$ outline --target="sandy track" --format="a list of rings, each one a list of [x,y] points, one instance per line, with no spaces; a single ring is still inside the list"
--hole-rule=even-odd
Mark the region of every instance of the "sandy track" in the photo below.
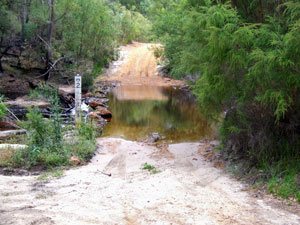
[[[156,148],[142,143],[127,141],[120,139],[104,138],[98,140],[100,146],[97,154],[93,159],[91,163],[83,167],[66,171],[63,177],[46,182],[37,181],[37,177],[8,177],[0,176],[0,225],[6,225],[57,224],[62,225],[73,224],[77,225],[92,224],[241,224],[300,224],[299,214],[294,214],[269,204],[265,200],[253,197],[243,190],[243,185],[229,177],[220,170],[213,167],[202,159],[197,151],[204,146],[200,143],[185,143],[169,145],[169,153],[158,156],[160,151]],[[146,162],[154,165],[162,172],[155,174],[151,174],[147,171],[141,169],[141,165]],[[111,177],[104,175],[99,171],[111,173]]]
[[[152,44],[133,42],[135,43],[120,47],[120,59],[114,62],[110,65],[110,69],[106,73],[107,76],[101,77],[100,80],[105,81],[117,81],[124,85],[136,85],[159,86],[179,86],[184,85],[184,82],[179,80],[170,80],[172,79],[162,77],[157,70],[157,60],[154,55],[153,48],[159,45]]]

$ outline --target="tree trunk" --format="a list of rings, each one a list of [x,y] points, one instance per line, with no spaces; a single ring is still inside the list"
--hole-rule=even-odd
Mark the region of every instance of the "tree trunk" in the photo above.
[[[82,53],[83,43],[84,29],[84,25],[85,27],[84,23],[86,22],[82,21],[81,35],[79,48],[78,57],[81,57]]]
[[[264,20],[264,10],[262,0],[259,0],[259,6],[258,15],[259,19],[258,17],[259,22],[261,22],[261,24]]]
[[[80,39],[79,49],[77,55],[80,58],[82,56],[83,46],[83,41],[85,29],[87,20],[86,15],[86,14],[89,10],[89,8],[87,4],[85,2],[84,5],[81,5],[82,9],[82,12],[80,17],[81,21],[80,36],[81,34]]]
[[[237,6],[237,0],[231,0],[231,4],[233,8],[236,8]]]
[[[55,16],[55,12],[54,8],[55,0],[48,0],[49,13],[49,17],[47,37],[47,44],[48,42],[46,57],[46,71],[47,71],[51,68],[52,50],[52,39],[54,31]],[[50,70],[45,76],[45,80],[48,80],[50,76]]]
[[[28,4],[27,0],[22,0],[21,5],[21,39],[23,43],[25,40],[25,35],[26,31],[25,27],[28,19],[27,2]]]
[[[0,73],[3,73],[4,71],[3,67],[2,66],[2,60],[1,62],[2,58],[1,56],[0,58]]]

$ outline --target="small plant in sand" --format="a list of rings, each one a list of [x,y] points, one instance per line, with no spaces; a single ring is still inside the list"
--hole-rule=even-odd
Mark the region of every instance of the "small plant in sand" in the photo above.
[[[40,181],[48,182],[49,180],[57,178],[57,179],[62,177],[64,174],[64,172],[60,169],[55,169],[51,170],[44,172],[37,177],[37,180]]]
[[[144,170],[148,170],[151,174],[155,174],[161,172],[160,170],[159,170],[154,166],[150,164],[146,163],[145,162],[142,166],[143,171]]]

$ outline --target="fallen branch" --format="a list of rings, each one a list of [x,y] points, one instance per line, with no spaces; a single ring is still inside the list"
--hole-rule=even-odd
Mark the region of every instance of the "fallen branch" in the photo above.
[[[20,121],[16,115],[8,108],[6,106],[6,110],[18,121]],[[20,127],[19,126],[19,128],[20,128]]]
[[[98,170],[96,171],[99,172],[104,175],[111,177],[113,175],[110,173],[106,173],[102,171]]]
[[[13,144],[0,144],[0,150],[6,149],[19,150],[24,149],[28,147],[27,145]]]
[[[48,71],[43,74],[36,77],[37,78],[43,77],[43,76],[47,75],[50,71],[54,69],[56,64],[60,61],[66,57],[62,57],[57,60],[52,64],[50,62],[50,68],[47,70]]]
[[[25,134],[26,134],[26,130],[9,130],[5,131],[0,131],[0,139],[4,139],[18,135]]]
[[[46,48],[50,48],[49,44],[46,42],[48,41],[46,41],[39,35],[36,36],[48,47]]]

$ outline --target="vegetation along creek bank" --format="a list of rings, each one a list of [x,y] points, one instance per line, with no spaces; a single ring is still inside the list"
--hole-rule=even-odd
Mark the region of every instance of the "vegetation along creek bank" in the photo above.
[[[39,175],[21,176],[1,176],[1,218],[4,224],[30,224],[34,223],[47,224],[155,224],[159,221],[165,223],[186,224],[299,224],[299,207],[296,205],[288,207],[271,197],[250,190],[248,186],[237,181],[224,172],[224,161],[212,150],[220,144],[216,141],[196,141],[192,133],[198,133],[202,129],[207,130],[202,139],[212,137],[207,122],[200,122],[193,130],[185,128],[185,118],[189,115],[186,110],[194,110],[190,108],[179,108],[179,115],[170,114],[171,118],[165,117],[159,125],[151,124],[150,129],[159,129],[159,134],[153,133],[139,133],[149,126],[143,120],[154,122],[151,118],[157,111],[162,112],[170,108],[177,107],[176,103],[168,103],[170,97],[161,89],[145,88],[136,95],[136,88],[145,84],[128,85],[116,76],[124,66],[128,68],[127,64],[134,55],[134,51],[130,50],[126,52],[127,56],[115,69],[116,73],[108,73],[107,77],[101,78],[101,82],[107,82],[107,79],[114,79],[113,84],[115,90],[119,89],[115,95],[119,102],[118,107],[123,107],[122,101],[133,106],[131,111],[125,108],[127,114],[135,114],[134,104],[150,104],[151,108],[146,111],[142,110],[136,118],[130,116],[128,121],[120,121],[120,129],[114,128],[113,119],[124,120],[122,108],[115,111],[112,106],[111,110],[116,112],[121,111],[121,115],[112,115],[112,121],[104,129],[104,137],[97,139],[97,149],[94,156],[89,163],[81,167],[67,170],[54,169]],[[173,85],[179,82],[157,76],[152,78],[142,77],[139,72],[130,76],[135,76],[135,82],[142,82],[146,79],[152,79],[162,85],[174,88],[181,88]],[[129,47],[133,49],[142,48],[145,44],[136,44]],[[173,135],[173,129],[178,129],[179,135]],[[180,97],[170,99],[180,101]],[[136,131],[135,135],[126,135]],[[131,139],[139,141],[125,140],[121,138]],[[172,124],[177,124],[172,130]],[[129,66],[135,67],[134,63]]]
[[[298,0],[266,1],[244,0],[240,1],[184,0],[78,0],[18,1],[2,0],[0,7],[0,224],[6,224],[205,224],[300,224],[300,210],[299,89],[300,4]],[[74,77],[78,73],[82,78],[81,118],[75,121]]]

